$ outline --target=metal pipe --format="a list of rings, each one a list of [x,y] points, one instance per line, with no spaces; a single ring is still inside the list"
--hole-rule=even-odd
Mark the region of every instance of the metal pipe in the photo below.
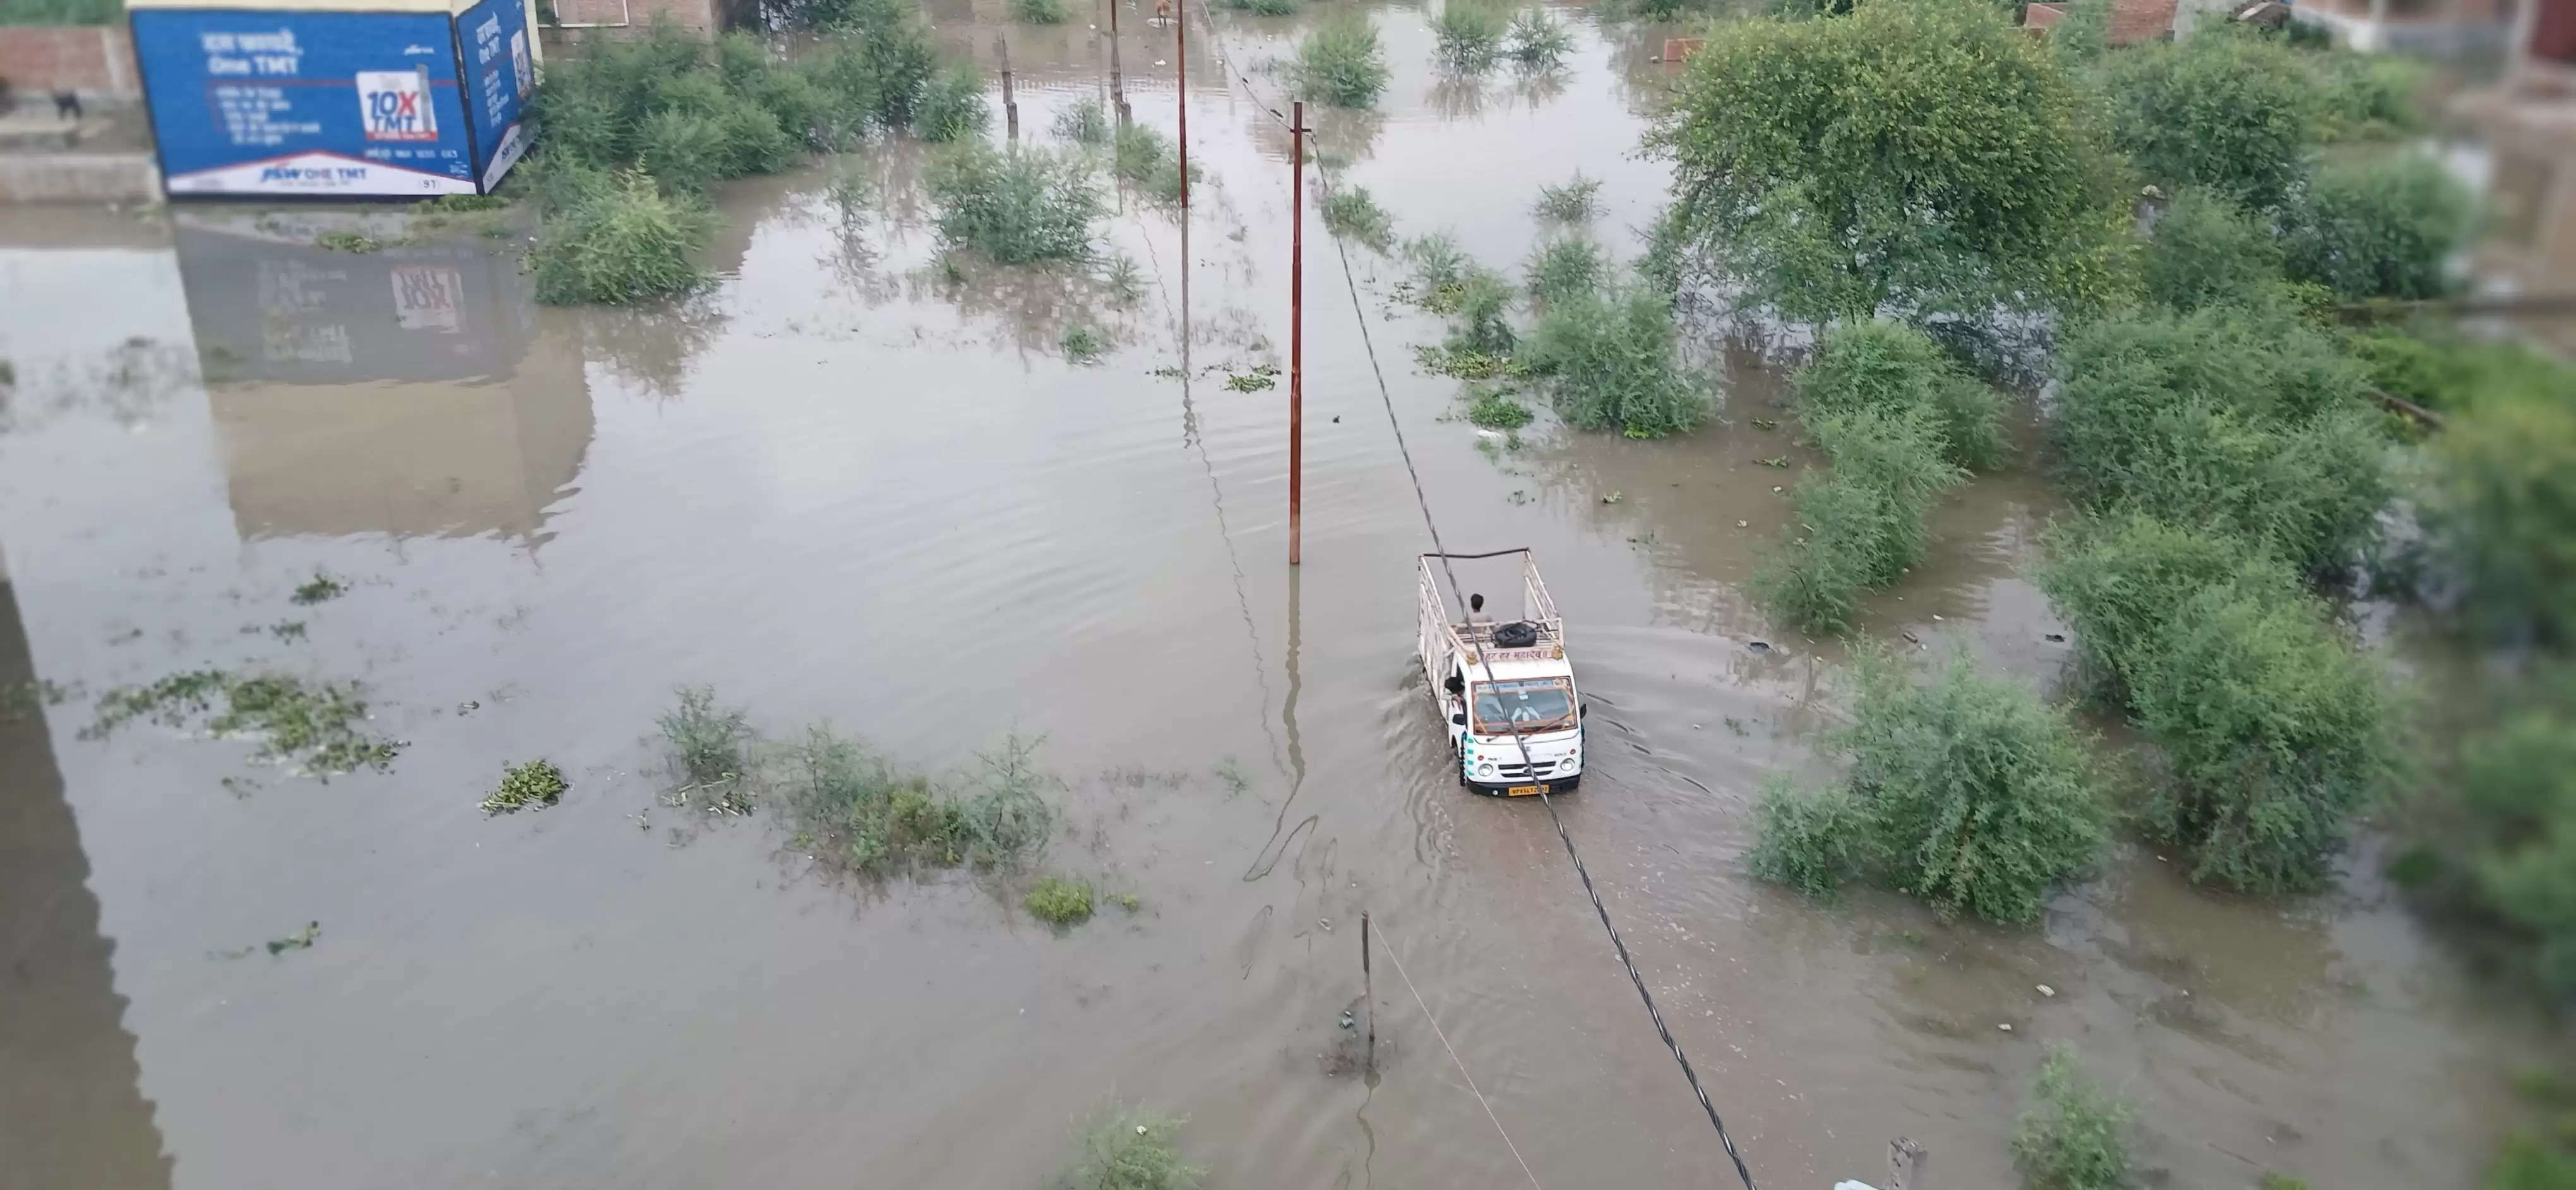
[[[1291,315],[1289,371],[1289,565],[1301,565],[1302,475],[1302,249],[1304,142],[1303,101],[1292,104],[1292,226]]]
[[[1186,5],[1176,13],[1174,21],[1176,36],[1176,104],[1178,111],[1179,203],[1186,221],[1189,204],[1189,144],[1187,127],[1186,80]]]

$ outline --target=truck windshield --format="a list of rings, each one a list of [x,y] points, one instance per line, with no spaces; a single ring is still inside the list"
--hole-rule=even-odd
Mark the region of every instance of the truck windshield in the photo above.
[[[1479,683],[1474,688],[1476,731],[1480,734],[1547,731],[1571,724],[1575,708],[1570,681],[1561,678]]]

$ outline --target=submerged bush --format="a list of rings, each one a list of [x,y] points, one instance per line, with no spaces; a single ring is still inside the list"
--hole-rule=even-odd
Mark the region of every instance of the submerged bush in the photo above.
[[[2423,132],[2425,122],[2417,98],[2427,76],[2426,66],[2402,54],[2337,50],[2307,55],[2320,94],[2319,137],[2325,143],[2394,139]]]
[[[548,211],[531,254],[537,300],[549,304],[627,304],[659,300],[686,294],[703,285],[707,277],[694,260],[712,230],[712,216],[700,206],[664,194],[643,172],[632,170],[614,177],[562,184],[571,197]]]
[[[1420,302],[1436,313],[1449,313],[1455,310],[1455,294],[1443,297],[1444,291],[1451,291],[1463,284],[1474,264],[1450,235],[1435,233],[1414,238],[1404,246],[1404,256],[1414,264],[1413,282]]]
[[[2504,723],[2476,737],[2464,747],[2458,785],[2462,801],[2474,816],[2472,848],[2467,864],[2476,899],[2534,942],[2534,970],[2544,985],[2560,995],[2576,993],[2576,679],[2560,673],[2552,689],[2514,711]]]
[[[1095,146],[1109,143],[1113,135],[1113,126],[1101,101],[1095,98],[1084,98],[1073,103],[1057,114],[1052,129],[1058,137],[1082,144]]]
[[[2012,1141],[2012,1150],[2029,1190],[2121,1190],[2128,1182],[2129,1160],[2124,1136],[2131,1112],[2125,1105],[2099,1091],[2087,1082],[2071,1048],[2062,1043],[2053,1047],[2033,1090],[2036,1103],[2022,1115]]]
[[[1864,654],[1852,723],[1828,739],[1853,762],[1844,784],[1823,792],[1802,792],[1779,782],[1767,788],[1756,810],[1761,834],[1750,860],[1755,875],[1822,896],[1850,879],[1868,877],[1929,902],[1945,915],[1963,912],[2004,924],[2035,921],[2049,890],[2089,868],[2103,843],[2105,819],[2085,742],[2063,713],[2045,706],[2026,688],[1979,674],[1963,652],[1927,683],[1916,684],[1912,667],[1875,653]]]
[[[2497,639],[2535,641],[2562,650],[2576,644],[2576,401],[2576,369],[2530,355],[2491,356],[2471,373],[2485,383],[2431,444],[2427,483],[2419,507],[2436,553],[2454,567],[2471,620]]]
[[[2186,314],[2141,313],[2101,319],[2069,333],[2057,361],[2061,384],[2049,427],[2061,459],[2060,477],[2078,506],[2092,512],[2137,511],[2178,525],[2201,526],[2268,545],[2303,568],[2320,573],[2344,569],[2377,540],[2377,517],[2392,494],[2379,418],[2366,404],[2362,372],[2327,335],[2282,312],[2210,308]]]
[[[2319,168],[2301,191],[2286,216],[2286,260],[2292,277],[2325,285],[2347,300],[2377,298],[2418,299],[2438,296],[2450,289],[2445,264],[2468,234],[2471,206],[2469,191],[2438,162],[2421,154],[2401,153],[2360,161],[2337,162]]]
[[[1001,264],[1086,260],[1093,252],[1092,224],[1104,214],[1105,206],[1087,164],[1077,156],[1030,147],[1002,150],[975,140],[950,147],[934,158],[925,171],[925,183],[936,212],[936,227],[944,246],[975,249]]]
[[[1479,387],[1472,390],[1465,416],[1471,424],[1488,429],[1515,430],[1527,425],[1535,418],[1532,412],[1501,388]]]
[[[1299,0],[1219,0],[1220,7],[1265,16],[1291,16],[1297,9]]]
[[[1329,16],[1306,35],[1291,69],[1300,94],[1310,100],[1347,108],[1372,108],[1391,77],[1376,30],[1364,14],[1352,12]]]
[[[983,82],[973,64],[958,60],[942,70],[924,87],[912,123],[918,138],[933,143],[947,143],[981,136],[990,125],[991,111],[983,95]]]
[[[2269,40],[2249,36],[2223,35],[2132,47],[2104,59],[2102,88],[2108,96],[2113,141],[2149,180],[2171,189],[2194,184],[2209,187],[2256,211],[2277,208],[2287,200],[2315,137],[2313,83],[2297,54]]]
[[[479,808],[488,816],[513,812],[530,807],[541,808],[557,804],[562,793],[569,787],[559,768],[550,761],[539,759],[507,768],[499,786],[479,804]]]
[[[1494,0],[1446,0],[1431,22],[1436,41],[1436,54],[1441,66],[1463,73],[1480,73],[1492,67],[1502,52],[1507,25],[1505,10]]]
[[[1500,359],[1511,355],[1519,341],[1507,318],[1513,295],[1511,288],[1496,274],[1473,266],[1456,286],[1450,308],[1453,316],[1453,329],[1443,345],[1451,355],[1476,354]]]
[[[1322,203],[1322,219],[1328,231],[1380,250],[1386,249],[1392,244],[1393,224],[1391,216],[1378,206],[1365,187],[1337,187]]]
[[[2155,224],[2152,237],[2140,259],[2148,299],[2181,312],[2217,304],[2247,304],[2264,299],[2282,280],[2283,255],[2279,239],[2265,222],[2243,211],[2221,194],[2199,187],[2187,187],[2177,193]]]
[[[1580,294],[1551,303],[1533,330],[1524,359],[1533,374],[1545,377],[1552,405],[1568,424],[1582,430],[1616,430],[1630,438],[1653,438],[1690,430],[1704,417],[1708,401],[1679,366],[1670,305],[1664,297],[1640,286]]]
[[[1795,517],[1751,581],[1754,594],[1784,623],[1810,633],[1839,631],[1850,626],[1864,592],[1890,583],[1922,559],[1928,537],[1926,514],[1943,493],[1965,480],[1965,472],[1947,460],[1947,442],[1932,411],[1922,408],[1887,410],[1859,406],[1839,413],[1819,414],[1805,423],[1832,464],[1827,474],[1802,477],[1790,496]]]
[[[751,749],[755,740],[742,708],[719,708],[711,687],[680,687],[677,707],[659,718],[658,724],[666,740],[673,746],[678,770],[691,785],[710,786],[738,782],[751,771]]]
[[[2131,514],[2053,527],[2045,540],[2045,558],[2033,576],[2060,616],[2071,626],[2079,677],[2103,704],[2123,709],[2129,708],[2131,681],[2158,662],[2174,617],[2193,595],[2221,583],[2276,599],[2290,599],[2299,592],[2292,570],[2267,553],[2240,540]]]
[[[1567,236],[1549,240],[1534,253],[1526,269],[1528,289],[1533,296],[1545,302],[1555,302],[1596,293],[1607,277],[1608,264],[1599,246],[1588,239],[1577,236]]]
[[[1009,8],[1013,19],[1026,23],[1039,24],[1061,24],[1068,18],[1068,11],[1062,0],[1010,0]]]
[[[1163,202],[1178,202],[1181,191],[1181,167],[1177,150],[1173,142],[1151,127],[1131,122],[1117,129],[1113,136],[1112,168],[1117,177],[1137,187],[1150,197]],[[1189,166],[1189,179],[1195,183],[1201,179],[1203,173],[1195,162]]]
[[[1046,779],[1030,764],[1035,745],[1016,739],[981,757],[978,772],[953,786],[896,765],[857,742],[819,726],[785,754],[770,778],[803,846],[840,869],[879,877],[916,869],[969,865],[988,868],[1013,866],[1042,852],[1054,814],[1040,794]]]
[[[1181,1121],[1116,1107],[1084,1125],[1077,1134],[1080,1156],[1053,1181],[1054,1190],[1194,1190],[1207,1172],[1182,1162],[1177,1145]]]
[[[1547,13],[1543,8],[1533,7],[1524,10],[1514,18],[1506,35],[1505,53],[1521,70],[1533,72],[1546,70],[1559,65],[1572,48],[1572,38],[1563,23]]]
[[[1543,220],[1570,224],[1585,223],[1600,214],[1601,206],[1597,196],[1602,184],[1598,179],[1587,178],[1578,171],[1571,179],[1560,185],[1543,185],[1533,210]]]
[[[2006,452],[1999,397],[1993,389],[1969,374],[1941,345],[1919,329],[1889,320],[1876,320],[1833,327],[1821,337],[1814,357],[1793,376],[1802,416],[1828,415],[1864,409],[1892,412],[1920,409],[1931,415],[1941,431],[1947,457],[1962,466],[1983,469],[2000,464]]]
[[[1052,926],[1066,927],[1087,921],[1096,911],[1097,891],[1089,881],[1050,875],[1039,880],[1024,897],[1024,906],[1033,916]]]

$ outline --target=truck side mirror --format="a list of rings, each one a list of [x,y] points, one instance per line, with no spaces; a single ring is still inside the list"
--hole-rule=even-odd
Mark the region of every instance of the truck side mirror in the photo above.
[[[1590,711],[1590,705],[1588,700],[1583,700],[1578,707],[1578,719],[1584,718],[1588,718]]]
[[[1453,725],[1464,726],[1467,724],[1467,715],[1463,712],[1457,712],[1452,715],[1450,720]]]

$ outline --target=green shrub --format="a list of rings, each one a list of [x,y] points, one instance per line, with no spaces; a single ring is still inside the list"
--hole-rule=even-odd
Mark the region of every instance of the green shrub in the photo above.
[[[2468,233],[2471,211],[2469,193],[2436,161],[2420,154],[2400,153],[2367,160],[2338,162],[2319,168],[2292,205],[2285,220],[2286,261],[2291,277],[2323,284],[2348,301],[2375,298],[2421,299],[2447,292],[2446,262]]]
[[[940,68],[941,55],[916,7],[901,0],[851,0],[846,13],[831,23],[837,34],[799,59],[802,71],[833,104],[837,130],[845,134],[910,128],[926,90]]]
[[[1181,191],[1181,168],[1177,150],[1173,142],[1151,127],[1131,122],[1117,129],[1113,136],[1113,172],[1120,178],[1137,187],[1150,197],[1166,203],[1178,202]],[[1189,173],[1191,182],[1201,180],[1201,170],[1192,162]]]
[[[2559,994],[2576,993],[2576,682],[2561,674],[2554,691],[2514,711],[2509,719],[2465,744],[2458,785],[2464,805],[2474,813],[2476,834],[2469,868],[2476,897],[2535,944],[2534,969],[2544,985]]]
[[[124,19],[125,7],[117,0],[9,0],[0,6],[0,24],[46,26],[96,26],[114,24]]]
[[[953,787],[900,767],[855,741],[818,726],[809,729],[806,740],[786,751],[769,775],[803,847],[810,847],[818,860],[860,875],[885,876],[916,869],[972,865],[986,869],[1015,866],[1042,851],[1054,818],[1040,791],[1045,779],[1029,764],[1034,745],[1014,739],[983,758],[977,775]]]
[[[2532,356],[2512,362],[2492,361],[2484,373],[2494,381],[2466,410],[2453,413],[2447,428],[2432,442],[2426,489],[2418,505],[2437,552],[2454,566],[2471,618],[2498,639],[2533,639],[2562,650],[2576,644],[2576,403],[2576,370]]]
[[[913,130],[920,139],[934,143],[949,143],[981,136],[991,124],[991,110],[983,95],[983,82],[973,64],[958,60],[940,71],[923,89],[913,120]]]
[[[755,739],[741,708],[718,708],[711,687],[680,687],[678,707],[660,717],[658,724],[666,740],[673,746],[678,769],[691,785],[708,786],[737,782],[751,771],[750,751]]]
[[[556,805],[568,785],[559,768],[549,761],[538,759],[507,768],[499,786],[481,802],[479,807],[487,816],[513,812],[530,807],[541,808]]]
[[[1095,98],[1084,98],[1073,103],[1059,113],[1054,120],[1053,131],[1058,137],[1086,145],[1096,146],[1110,143],[1113,133],[1113,126],[1101,101]]]
[[[1504,52],[1522,71],[1535,72],[1557,67],[1572,50],[1573,40],[1565,25],[1541,8],[1532,7],[1523,11],[1514,18],[1506,35]]]
[[[2029,1190],[2119,1190],[2128,1183],[2129,1162],[2124,1135],[2131,1114],[2127,1106],[2097,1090],[2086,1081],[2072,1049],[2061,1042],[2053,1047],[2033,1090],[2036,1103],[2022,1115],[2012,1141],[2013,1154]]]
[[[1220,0],[1220,7],[1262,16],[1286,16],[1295,14],[1299,0]]]
[[[1307,34],[1290,69],[1300,94],[1310,100],[1345,108],[1372,108],[1391,77],[1375,28],[1363,13],[1345,12],[1328,17]]]
[[[2344,347],[2366,367],[2369,382],[2383,391],[2437,412],[2456,413],[2468,410],[2489,395],[2519,399],[2576,390],[2576,367],[2517,341],[2470,338],[2453,326],[2426,323],[2404,326],[2383,324],[2346,334]]]
[[[1917,408],[1931,415],[1941,431],[1947,457],[1962,466],[1985,470],[2001,463],[2007,452],[2000,399],[1994,390],[1966,372],[1942,346],[1919,329],[1885,319],[1836,326],[1821,336],[1816,353],[1793,377],[1802,416],[1837,414],[1865,408],[1894,413]]]
[[[1748,869],[1756,878],[1789,887],[1812,898],[1829,898],[1845,884],[1861,877],[1870,866],[1872,835],[1869,811],[1841,784],[1818,790],[1801,789],[1783,777],[1766,782],[1756,806],[1757,841],[1748,853]]]
[[[2284,259],[2279,239],[2264,222],[2242,211],[2223,195],[2195,186],[2179,191],[2157,221],[2140,263],[2148,299],[2181,312],[2219,304],[2245,305],[2260,302],[2280,284]]]
[[[1066,328],[1060,339],[1060,347],[1068,361],[1077,364],[1088,364],[1094,362],[1109,350],[1109,342],[1100,332],[1086,325],[1076,324]]]
[[[1568,424],[1582,430],[1616,430],[1630,438],[1654,438],[1693,429],[1706,412],[1707,400],[1679,366],[1670,304],[1661,294],[1631,286],[1578,295],[1551,303],[1534,328],[1524,359],[1533,374],[1546,377],[1552,405]]]
[[[712,218],[704,208],[663,194],[647,174],[632,170],[615,177],[558,183],[575,197],[543,218],[531,255],[537,300],[549,304],[628,304],[660,300],[696,291],[707,278],[692,258],[703,248],[712,229]]]
[[[1337,187],[1323,202],[1321,212],[1323,223],[1330,232],[1381,250],[1391,245],[1393,228],[1392,217],[1376,204],[1368,191],[1360,186]]]
[[[1445,0],[1431,24],[1435,36],[1437,60],[1447,69],[1464,73],[1480,73],[1492,67],[1502,52],[1507,26],[1506,10],[1493,0]]]
[[[2287,200],[2316,139],[2314,83],[2297,54],[2273,42],[2249,36],[2220,35],[2134,47],[2104,59],[2102,73],[2114,141],[2151,181],[2172,189],[2191,184],[2207,186],[2257,211],[2277,208]]]
[[[1039,24],[1060,24],[1067,20],[1069,13],[1063,0],[1010,0],[1009,9],[1013,19],[1024,23]]]
[[[1540,220],[1570,224],[1587,223],[1600,213],[1601,205],[1597,196],[1602,184],[1598,179],[1587,178],[1579,172],[1562,185],[1542,185],[1534,209]]]
[[[935,223],[942,243],[953,248],[972,248],[1001,264],[1086,260],[1093,254],[1093,224],[1106,210],[1088,166],[1079,157],[1027,146],[1001,150],[976,140],[953,145],[935,157],[925,171],[925,184],[936,211]]]
[[[2323,883],[2350,816],[2383,788],[2395,769],[2395,721],[2387,688],[2376,666],[2332,623],[2323,602],[2303,593],[2283,596],[2224,584],[2202,590],[2183,602],[2128,680],[2138,725],[2161,749],[2171,779],[2148,811],[2152,831],[2191,850],[2190,878],[2263,894],[2305,890]]]
[[[1450,235],[1435,233],[1414,238],[1404,246],[1404,256],[1414,264],[1413,282],[1419,302],[1436,313],[1454,313],[1457,287],[1462,286],[1473,267],[1473,263]]]
[[[1491,387],[1479,387],[1472,390],[1465,416],[1470,423],[1480,427],[1499,430],[1516,430],[1529,424],[1535,416],[1528,408],[1510,396],[1507,390]]]
[[[2401,54],[2336,51],[2307,55],[2320,97],[2319,136],[2324,143],[2396,139],[2422,132],[2426,124],[2417,99],[2428,73],[2425,66]]]
[[[632,42],[602,42],[592,52],[551,64],[531,108],[541,157],[546,163],[612,171],[632,164],[646,169],[667,189],[697,189],[723,179],[782,170],[800,161],[809,148],[832,140],[835,107],[847,97],[827,93],[807,75],[783,63],[752,37],[733,33],[711,43],[664,25]]]
[[[2392,493],[2378,417],[2366,404],[2363,374],[2330,337],[2284,312],[2210,308],[2186,314],[2138,313],[2095,321],[2068,333],[2057,358],[2061,386],[2048,428],[2060,455],[2060,478],[2079,507],[2097,513],[2127,510],[2270,544],[2292,562],[2317,573],[2343,569],[2377,540],[2377,517]]]
[[[370,254],[381,250],[383,244],[374,238],[353,230],[345,229],[335,229],[318,234],[314,239],[315,246],[328,250],[359,254]]]
[[[1581,236],[1564,236],[1547,241],[1534,254],[1526,268],[1529,293],[1544,302],[1556,302],[1597,293],[1607,278],[1608,263],[1598,245]]]
[[[2563,1143],[2554,1145],[2530,1133],[2520,1133],[2506,1139],[2496,1163],[2487,1176],[2484,1190],[2569,1190],[2576,1185],[2576,1147]]]
[[[1864,592],[1893,582],[1923,557],[1928,537],[1925,516],[1943,492],[1965,480],[1965,472],[1946,460],[1947,443],[1932,412],[1921,408],[1890,410],[1863,407],[1809,418],[1805,424],[1832,464],[1829,473],[1803,477],[1790,495],[1794,518],[1752,579],[1754,595],[1785,624],[1812,633],[1840,631],[1850,625]]]
[[[2073,0],[2065,6],[2065,15],[2046,31],[2049,48],[2059,64],[2071,73],[2078,73],[2093,67],[2107,52],[2112,0]]]
[[[1924,900],[1945,914],[1965,912],[1992,922],[2019,923],[2036,920],[2049,890],[2090,867],[2104,840],[2104,815],[2085,741],[2062,712],[2046,706],[2019,684],[1981,676],[1963,652],[1927,684],[1914,684],[1910,667],[1881,656],[1865,660],[1853,722],[1834,739],[1852,758],[1851,795],[1866,808],[1893,887]]]
[[[1200,1184],[1207,1171],[1182,1163],[1177,1145],[1181,1121],[1114,1108],[1086,1124],[1077,1134],[1080,1156],[1051,1183],[1054,1190],[1192,1190]]]
[[[1519,341],[1507,318],[1514,291],[1501,278],[1487,270],[1472,267],[1455,288],[1451,309],[1455,324],[1444,345],[1451,354],[1474,353],[1499,359],[1511,355]]]
[[[1052,926],[1067,927],[1087,921],[1096,911],[1097,891],[1089,881],[1051,875],[1039,880],[1025,896],[1024,905],[1033,916]]]
[[[2061,618],[2071,626],[2079,677],[2106,706],[2129,708],[2133,681],[2158,662],[2180,608],[2196,593],[2222,584],[2270,599],[2289,601],[2299,593],[2293,570],[2265,552],[2238,539],[2175,526],[2138,514],[2053,526],[2045,538],[2045,558],[2033,576]]]

